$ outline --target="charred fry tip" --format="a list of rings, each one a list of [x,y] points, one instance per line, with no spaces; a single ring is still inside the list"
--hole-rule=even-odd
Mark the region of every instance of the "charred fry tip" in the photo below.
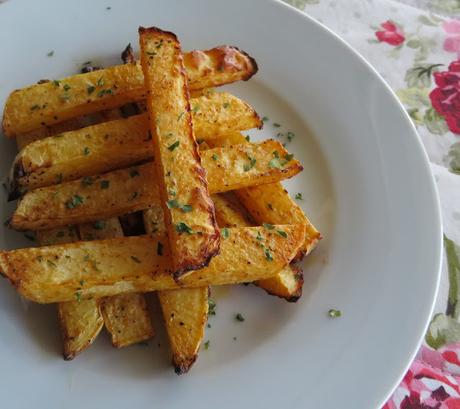
[[[188,358],[180,362],[176,362],[174,358],[173,358],[172,362],[174,367],[174,372],[178,375],[182,375],[188,372],[196,360],[197,356],[197,355],[192,356],[194,357]]]
[[[176,41],[178,41],[176,34],[170,31],[166,31],[154,26],[150,27],[145,27],[139,26],[138,31],[138,35],[158,33],[161,34],[168,36],[172,38]]]
[[[248,74],[248,75],[243,78],[244,82],[248,80],[258,72],[258,66],[256,60],[250,55],[245,51],[235,46],[230,46],[239,52],[243,55],[248,59],[252,69]]]
[[[76,355],[75,353],[68,353],[64,352],[63,355],[63,359],[66,361],[70,361],[74,359]]]

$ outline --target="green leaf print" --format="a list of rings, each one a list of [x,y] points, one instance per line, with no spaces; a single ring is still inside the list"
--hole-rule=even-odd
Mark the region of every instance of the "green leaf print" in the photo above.
[[[435,349],[437,349],[447,344],[459,341],[460,339],[460,325],[457,321],[450,317],[441,313],[435,315],[432,320],[429,327],[425,337],[425,340],[428,345]]]
[[[460,175],[460,142],[456,142],[451,146],[448,154],[449,166],[449,170],[454,173]]]
[[[418,17],[418,21],[423,24],[429,26],[435,27],[439,25],[439,24],[444,20],[434,15],[430,15],[429,17],[425,15],[421,15]]]
[[[440,66],[444,64],[421,64],[411,68],[406,71],[405,80],[409,88],[415,87],[422,88],[427,88],[431,87],[431,79],[432,73],[438,71]]]
[[[448,127],[446,123],[444,118],[437,113],[433,108],[430,108],[425,111],[423,121],[427,128],[430,132],[436,135],[443,135],[448,131]]]
[[[419,108],[427,107],[427,108],[431,106],[429,98],[429,89],[411,88],[407,88],[405,89],[401,89],[396,92],[397,95],[405,106],[409,108],[416,108],[421,109]]]
[[[444,236],[444,246],[448,264],[449,286],[449,291],[446,312],[446,314],[439,313],[434,316],[429,326],[425,339],[428,345],[436,349],[446,344],[454,342],[460,341],[460,323],[457,321],[460,315],[460,306],[459,302],[460,296],[459,292],[460,286],[460,247],[451,240]]]

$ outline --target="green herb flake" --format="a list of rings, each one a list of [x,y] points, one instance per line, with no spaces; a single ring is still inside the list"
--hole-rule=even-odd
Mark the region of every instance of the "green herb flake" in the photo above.
[[[52,57],[54,54],[54,50],[52,50],[48,52],[47,55],[48,57]]]
[[[140,175],[139,171],[136,169],[132,169],[130,172],[130,177],[132,177],[132,178]]]
[[[193,210],[192,206],[188,204],[185,204],[181,206],[181,210],[185,213],[188,213],[192,211]]]
[[[268,230],[272,230],[274,229],[274,225],[273,224],[263,223],[263,227]]]
[[[84,280],[80,280],[79,282],[82,287],[84,284]]]
[[[253,168],[254,167],[256,163],[256,159],[255,158],[251,158],[248,154],[247,156],[249,161],[249,163],[244,165],[243,168],[244,171],[246,172]]]
[[[60,85],[60,81],[58,80],[53,80],[52,82],[54,86],[59,87]]]
[[[265,256],[268,261],[273,261],[273,257],[271,251],[267,246],[264,250]]]
[[[158,242],[157,245],[157,255],[162,256],[163,254],[163,244],[160,242]]]
[[[78,292],[75,292],[75,297],[77,302],[81,302],[82,300],[81,295],[82,297],[82,295],[80,291],[76,291]]]
[[[100,77],[97,82],[97,86],[101,87],[102,86],[104,85],[104,79],[101,77]]]
[[[103,230],[106,226],[106,225],[105,221],[97,221],[93,223],[93,228],[96,230]]]
[[[83,150],[83,154],[86,156],[89,155],[90,151],[90,148],[89,147],[85,147]]]
[[[130,256],[133,261],[137,263],[141,263],[141,260],[140,260],[136,257],[132,255]]]
[[[338,318],[342,316],[342,312],[340,310],[334,309],[330,309],[328,312],[328,316],[332,318]]]
[[[279,128],[281,125],[278,123],[274,123],[271,125],[275,128]]]
[[[204,344],[204,349],[207,350],[208,350],[210,346],[210,342],[208,339]]]
[[[197,104],[193,107],[192,112],[196,114],[200,109],[200,106]]]
[[[36,257],[36,259],[38,262],[42,262],[43,260],[43,256],[40,255]]]
[[[32,111],[34,111],[40,109],[40,105],[36,104],[35,104],[31,106],[30,109]]]
[[[237,313],[235,316],[236,321],[243,322],[245,321],[245,319],[241,313]]]
[[[87,91],[88,95],[90,95],[94,92],[96,88],[92,85],[90,85],[87,87]]]
[[[288,141],[291,142],[292,140],[293,138],[294,140],[295,134],[293,132],[289,131],[288,131],[286,135]]]
[[[215,161],[217,161],[219,158],[217,154],[214,154],[210,157]]]
[[[245,139],[246,139],[247,142],[250,142],[250,135],[246,135]]]
[[[67,91],[71,89],[71,88],[68,84],[64,84],[63,87],[64,91]]]
[[[294,158],[294,154],[286,154],[284,157],[284,159],[288,162],[292,160]]]
[[[215,316],[216,314],[216,305],[215,301],[210,298],[208,298],[208,315],[211,315]]]
[[[36,239],[36,238],[33,232],[25,232],[24,235],[25,238],[31,241],[35,241]]]
[[[262,122],[266,122],[270,120],[269,119],[267,116],[265,116],[262,118]]]
[[[192,228],[185,223],[184,222],[180,222],[175,225],[176,232],[181,233],[183,233],[192,234],[193,232]]]
[[[278,229],[276,229],[276,233],[282,237],[285,238],[289,237],[288,236],[286,232],[282,230]]]
[[[100,188],[103,189],[108,189],[110,185],[110,181],[108,180],[104,180],[100,181]]]
[[[298,200],[303,200],[303,198],[302,193],[298,192],[297,194],[296,192],[295,199]]]
[[[180,145],[180,141],[177,141],[175,142],[169,146],[168,145],[168,150],[172,152],[173,151]]]
[[[77,194],[78,195],[71,196],[73,197],[66,202],[66,206],[68,209],[72,209],[77,207],[81,205],[83,202],[83,198]]]
[[[230,107],[230,103],[226,102],[224,103],[223,104],[223,108],[226,109]]]
[[[230,233],[228,228],[222,228],[221,230],[221,234],[224,239],[227,239],[229,237]]]
[[[184,111],[182,112],[178,115],[177,121],[180,121],[184,115],[186,113]]]
[[[259,231],[257,233],[256,240],[261,241],[263,240],[263,237]]]
[[[158,54],[157,53],[153,51],[151,52],[147,51],[146,54],[150,56],[154,56]]]

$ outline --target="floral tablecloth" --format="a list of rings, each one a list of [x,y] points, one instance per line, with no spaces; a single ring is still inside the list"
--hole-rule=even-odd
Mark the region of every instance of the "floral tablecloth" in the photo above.
[[[393,409],[460,409],[460,19],[460,0],[285,0],[290,4],[304,11],[340,35],[365,57],[380,73],[395,91],[415,123],[429,157],[441,200],[444,235],[444,255],[441,287],[436,306],[424,343],[406,376],[384,408]]]

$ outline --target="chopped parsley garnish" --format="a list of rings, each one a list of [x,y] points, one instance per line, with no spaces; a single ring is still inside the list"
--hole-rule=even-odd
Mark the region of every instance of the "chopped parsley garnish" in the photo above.
[[[250,135],[246,135],[246,136],[245,138],[248,143],[250,140]]]
[[[82,287],[84,284],[84,280],[80,280],[79,282]]]
[[[146,54],[150,56],[155,56],[157,53],[153,51],[151,52],[147,51]]]
[[[66,202],[66,206],[68,209],[72,209],[77,207],[83,203],[83,199],[82,197],[78,195],[74,195],[73,197]]]
[[[192,206],[187,204],[181,205],[176,199],[172,199],[172,200],[167,201],[167,206],[169,209],[173,209],[177,208],[182,210],[185,213],[191,212],[193,210]]]
[[[43,256],[40,255],[36,257],[36,259],[38,262],[42,262],[43,260]]]
[[[263,238],[259,231],[257,233],[256,240],[261,241],[263,240]]]
[[[102,97],[107,94],[108,95],[113,93],[113,90],[111,89],[104,89],[100,90],[97,94],[98,97]]]
[[[179,146],[180,142],[181,141],[177,141],[175,142],[169,146],[168,145],[168,150],[172,152],[173,151]]]
[[[55,268],[57,267],[55,263],[53,261],[49,260],[47,260],[48,265],[49,265],[54,268]]]
[[[97,86],[101,87],[102,86],[104,85],[104,79],[101,77],[100,77],[97,82]]]
[[[334,318],[336,318],[341,317],[342,313],[340,310],[334,309],[330,309],[328,312],[329,317]]]
[[[222,228],[221,231],[222,236],[225,240],[226,239],[229,237],[230,233],[228,228]]]
[[[86,156],[87,155],[89,155],[90,151],[89,147],[85,147],[83,150],[83,154]]]
[[[270,203],[267,204],[268,209],[272,210],[273,212],[274,209],[272,204]]]
[[[64,91],[67,91],[71,89],[71,88],[68,84],[64,84],[63,87]]]
[[[217,154],[214,154],[210,157],[215,161],[217,161],[219,158]]]
[[[48,57],[52,57],[54,54],[54,50],[52,50],[48,52],[47,55]]]
[[[58,80],[53,80],[52,82],[54,86],[59,87],[60,85],[60,81]]]
[[[270,120],[269,119],[267,116],[265,116],[262,118],[262,122],[266,122]]]
[[[226,102],[224,103],[223,104],[223,108],[226,109],[230,107],[230,103]]]
[[[200,109],[200,107],[198,104],[194,106],[192,110],[193,113],[197,113]]]
[[[93,179],[89,176],[85,176],[82,180],[82,185],[85,186],[89,186],[93,184]]]
[[[36,104],[35,104],[31,106],[30,109],[32,111],[34,111],[40,109],[40,105]]]
[[[35,241],[35,235],[31,232],[25,232],[24,235],[24,237],[31,241]]]
[[[273,257],[271,251],[268,247],[265,247],[264,251],[266,259],[269,261],[273,261]]]
[[[136,257],[132,255],[130,256],[133,261],[137,263],[141,263],[141,261]]]
[[[243,168],[244,171],[246,172],[253,168],[254,167],[256,163],[256,159],[255,158],[251,158],[248,154],[247,156],[249,161],[249,163],[244,165]]]
[[[208,350],[210,346],[210,342],[208,339],[204,344],[204,349],[207,350]]]
[[[79,302],[83,301],[82,300],[81,295],[82,295],[80,291],[76,291],[78,292],[75,292],[76,301]]]
[[[298,192],[297,194],[296,192],[295,199],[298,200],[303,200],[303,198],[302,193]]]
[[[177,121],[180,121],[185,113],[184,111],[182,112],[178,115]]]
[[[235,319],[240,322],[244,322],[245,320],[245,319],[241,313],[237,313],[235,316]]]
[[[192,234],[193,232],[192,228],[185,223],[184,222],[180,222],[175,225],[176,232],[181,233],[183,233]]]
[[[292,140],[295,136],[295,134],[293,132],[289,131],[288,131],[286,135],[287,137],[287,139],[290,143]]]
[[[95,223],[94,221],[93,228],[97,230],[102,230],[104,229],[106,225],[105,221],[96,221]]]
[[[279,128],[281,125],[278,123],[273,123],[272,126],[276,128]]]
[[[136,169],[132,169],[130,172],[130,177],[132,177],[132,178],[140,175],[138,170]]]
[[[108,189],[110,185],[110,181],[108,180],[102,180],[100,183],[101,190],[102,189]]]
[[[263,223],[263,227],[268,230],[272,230],[274,229],[274,225],[273,224]]]
[[[163,244],[160,242],[158,242],[157,245],[157,255],[162,256],[163,254]]]
[[[210,298],[208,298],[208,315],[216,315],[216,303]]]
[[[88,95],[90,95],[94,92],[96,88],[92,85],[90,85],[87,87],[87,91]]]
[[[282,237],[285,238],[287,238],[288,235],[287,234],[285,231],[278,229],[276,229],[276,233]]]

